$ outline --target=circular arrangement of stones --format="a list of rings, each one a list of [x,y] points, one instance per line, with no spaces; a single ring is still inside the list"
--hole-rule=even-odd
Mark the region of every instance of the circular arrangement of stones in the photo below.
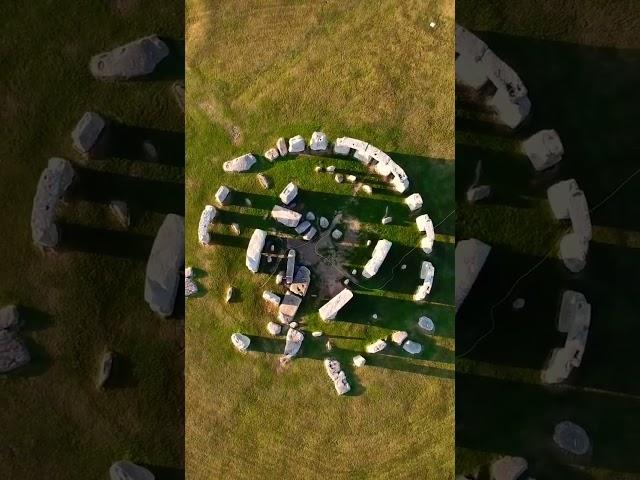
[[[308,144],[300,134],[288,139],[280,138],[263,155],[268,161],[274,162],[283,157],[297,154],[350,156],[389,182],[396,192],[405,193],[409,188],[409,179],[403,169],[385,152],[364,141],[348,137],[340,137],[331,145],[324,132],[315,131]],[[305,334],[294,320],[310,286],[311,272],[307,266],[298,264],[296,249],[289,249],[286,258],[286,270],[276,275],[275,282],[288,288],[283,297],[269,290],[262,292],[262,299],[277,312],[277,323],[271,320],[265,325],[270,336],[284,335],[286,340],[281,363],[287,363],[299,353]],[[316,218],[315,213],[296,211],[292,206],[299,193],[299,186],[290,181],[278,196],[281,204],[275,204],[269,214],[273,220],[289,228],[308,243],[328,234],[336,243],[343,238],[344,232],[336,227],[338,217],[332,221],[325,217]],[[204,246],[211,242],[210,228],[215,222],[219,210],[230,203],[231,196],[235,194],[229,186],[221,185],[215,193],[216,206],[207,204],[201,213],[198,231],[198,241]],[[264,229],[254,229],[246,251],[245,265],[253,274],[258,273],[268,235]],[[344,288],[318,309],[319,317],[326,322],[334,321],[342,308],[354,298],[354,292],[348,288],[349,279],[344,279]],[[370,258],[361,271],[363,279],[370,279],[377,274],[393,245],[389,240],[381,239],[374,246]],[[431,291],[436,271],[432,263],[426,260],[421,263],[419,283],[413,298],[417,303],[426,300]],[[325,369],[339,395],[349,392],[351,387],[339,362],[328,355],[324,362]],[[434,245],[435,235],[433,220],[426,214],[416,216],[416,227],[423,234],[418,247],[426,254],[431,254]],[[223,163],[223,171],[230,174],[248,172],[258,163],[255,154],[248,153]],[[408,332],[396,331],[391,336],[391,341],[410,355],[418,355],[424,350],[421,344],[408,338]],[[333,175],[337,183],[356,183],[356,176],[336,173],[335,166],[318,167],[315,172]],[[250,349],[251,339],[239,331],[231,335],[231,342],[238,351],[244,352]],[[405,198],[404,202],[412,213],[418,213],[424,204],[420,193],[413,193]],[[379,339],[364,348],[368,354],[379,353],[388,346],[387,339]],[[421,331],[432,334],[436,327],[428,317],[422,317],[416,322]],[[257,173],[257,180],[264,190],[272,186],[265,174]],[[361,354],[352,359],[354,367],[364,367],[367,359]],[[190,296],[198,291],[185,283],[185,295]],[[394,221],[386,212],[380,223],[386,225]],[[366,195],[374,192],[368,184],[359,187]],[[314,331],[312,337],[323,337],[322,332]],[[328,352],[332,345],[330,340],[325,343]],[[271,252],[267,252],[267,262],[271,263]]]

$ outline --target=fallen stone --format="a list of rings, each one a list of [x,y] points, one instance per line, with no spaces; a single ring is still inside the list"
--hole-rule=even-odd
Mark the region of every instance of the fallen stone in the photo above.
[[[262,298],[269,303],[276,307],[278,307],[281,301],[281,297],[276,294],[270,291],[264,291],[262,295]]]
[[[312,334],[313,337],[319,337],[323,335],[323,332],[321,331],[313,331]]]
[[[332,165],[326,168],[326,172],[329,173],[334,173],[336,169],[336,167]]]
[[[562,143],[557,131],[548,129],[550,130],[542,130],[533,135],[523,142],[522,149],[529,159],[536,170],[539,171],[549,168],[558,163],[562,158],[564,151]]]
[[[308,212],[305,217],[307,221],[314,221],[316,218],[315,214],[312,212]]]
[[[328,302],[322,306],[319,310],[319,315],[322,320],[327,321],[335,319],[336,316],[340,309],[344,307],[353,297],[353,293],[349,289],[345,288]]]
[[[219,205],[224,205],[229,202],[230,198],[230,189],[226,186],[223,185],[218,188],[215,195],[215,198]]]
[[[111,465],[109,470],[110,480],[155,480],[155,476],[150,471],[145,468],[128,461],[118,461]]]
[[[271,215],[275,220],[284,225],[289,227],[294,228],[298,225],[302,217],[300,213],[294,211],[278,205],[275,205],[271,211]]]
[[[268,160],[272,162],[278,158],[279,156],[279,152],[277,148],[269,148],[264,154],[264,155]]]
[[[267,176],[261,173],[257,173],[257,179],[260,184],[262,188],[266,190],[270,188],[271,184]]]
[[[308,231],[311,226],[311,223],[306,220],[302,222],[295,228],[296,233],[303,235],[307,230]]]
[[[247,247],[245,265],[252,273],[257,273],[258,271],[263,250],[267,235],[266,231],[259,229],[255,229]]]
[[[317,233],[317,229],[315,227],[311,227],[307,233],[303,235],[303,239],[306,241],[310,241],[315,237]]]
[[[342,238],[343,234],[339,229],[336,229],[332,231],[331,235],[334,240],[339,240]]]
[[[408,338],[408,333],[405,331],[396,331],[392,334],[391,338],[392,342],[400,346],[402,345],[404,341]]]
[[[225,303],[230,303],[234,295],[234,290],[233,286],[229,286],[226,291],[225,296]]]
[[[330,224],[329,220],[325,217],[321,217],[319,221],[320,226],[323,230],[324,229],[328,228]]]
[[[275,336],[280,334],[282,329],[282,326],[274,322],[269,321],[267,325],[267,330],[271,335]]]
[[[325,151],[328,147],[328,139],[326,135],[322,132],[317,131],[312,133],[311,139],[309,145],[311,150],[316,151]]]
[[[591,443],[587,433],[581,426],[569,421],[563,421],[556,425],[553,436],[553,441],[562,449],[575,455],[583,455],[589,452],[591,448]]]
[[[208,230],[210,225],[212,224],[217,214],[216,208],[210,205],[206,205],[204,209],[201,214],[198,230],[198,236],[199,242],[203,245],[209,244],[210,240],[210,234]]]
[[[287,155],[288,153],[287,144],[284,138],[280,137],[277,141],[276,143],[276,147],[278,151],[280,156],[283,157]]]
[[[83,154],[89,154],[98,143],[98,141],[105,130],[107,125],[106,121],[98,114],[94,112],[86,112],[77,123],[71,134],[74,148]]]
[[[415,355],[421,353],[422,349],[422,345],[418,343],[411,340],[406,340],[406,341],[403,346],[403,349],[407,352],[413,355]]]
[[[381,222],[384,226],[385,225],[392,223],[393,219],[392,217],[388,216],[387,216],[383,218]]]
[[[355,269],[354,268],[351,272],[351,274],[355,276],[356,274],[357,276],[357,270]]]
[[[334,386],[338,395],[343,395],[349,392],[351,388],[346,378],[346,374],[342,371],[338,374],[338,378],[334,382]]]
[[[343,284],[346,286],[348,286],[350,284],[350,280],[347,278],[343,280]]]
[[[491,465],[490,470],[491,480],[518,480],[526,471],[528,467],[527,461],[523,458],[519,457],[505,456],[496,461]]]
[[[429,317],[423,316],[419,318],[418,322],[418,326],[423,330],[428,333],[433,333],[435,329],[435,327],[434,323]]]
[[[339,155],[349,155],[351,149],[347,146],[342,145],[334,144],[333,149],[333,153]]]
[[[332,381],[335,381],[338,377],[341,371],[342,371],[340,363],[336,359],[326,358],[323,362],[327,375],[330,377]]]
[[[300,153],[304,151],[305,149],[305,142],[304,138],[300,135],[295,136],[289,139],[289,153]]]
[[[289,324],[289,327],[294,329],[298,327],[298,323],[294,321]]]
[[[372,253],[372,257],[368,260],[363,269],[362,273],[363,277],[369,279],[376,275],[380,267],[386,258],[389,252],[393,242],[383,239],[378,241]]]
[[[298,194],[298,187],[291,181],[283,190],[280,194],[279,197],[283,204],[287,205],[291,203],[295,198]]]
[[[109,207],[111,211],[114,215],[118,221],[123,227],[128,228],[130,224],[130,218],[127,203],[123,201],[115,200],[110,202]]]
[[[250,208],[252,207],[252,203],[250,199],[249,198],[245,198],[244,201],[245,201],[245,205]]]
[[[287,332],[286,338],[286,342],[284,350],[284,355],[290,357],[296,356],[301,347],[302,343],[304,339],[304,334],[298,330],[293,328],[289,328]]]
[[[405,198],[405,203],[409,208],[412,212],[419,210],[423,205],[423,200],[420,194],[419,193],[415,193]]]
[[[354,175],[348,175],[344,178],[346,178],[347,182],[351,183],[355,183],[357,179],[358,178]]]
[[[239,350],[243,352],[247,350],[250,344],[250,338],[240,333],[233,333],[231,336],[231,341],[234,347]]]
[[[181,273],[184,263],[184,218],[174,214],[167,214],[155,238],[147,264],[144,294],[144,298],[154,312],[164,317],[170,316],[173,312],[181,278]]]
[[[305,266],[300,266],[296,271],[292,282],[289,288],[291,292],[303,298],[306,294],[310,285],[311,277],[311,273],[309,269]]]
[[[122,80],[145,76],[151,74],[162,60],[169,55],[169,47],[156,35],[149,35],[95,56],[91,58],[89,66],[92,75],[96,78],[102,80]]]
[[[387,344],[384,340],[380,339],[373,343],[366,346],[366,351],[369,353],[377,353],[385,349],[387,345]]]
[[[257,161],[254,155],[249,153],[243,155],[232,160],[228,161],[223,164],[223,170],[226,172],[244,172],[250,170]]]
[[[336,183],[340,183],[339,184],[344,182],[344,175],[340,173],[339,173],[335,175],[334,179]]]
[[[102,388],[108,380],[111,374],[113,363],[113,353],[107,350],[102,356],[100,360],[100,364],[96,383],[98,388]]]
[[[362,189],[365,193],[370,195],[371,194],[373,193],[372,187],[368,185],[364,185],[363,184]]]
[[[374,314],[373,313],[371,317],[373,320],[377,320],[378,319],[378,315],[375,313]]]
[[[354,366],[359,367],[357,368],[362,367],[366,364],[366,360],[363,356],[359,355],[353,357],[353,362]]]
[[[430,294],[433,284],[435,273],[435,268],[431,262],[423,261],[421,269],[420,276],[424,283],[419,287],[417,291],[414,295],[414,301],[421,301],[425,300],[426,296]]]
[[[478,201],[482,200],[488,197],[491,193],[491,187],[488,185],[477,185],[469,188],[466,193],[466,198],[469,203],[474,203]]]
[[[369,165],[371,162],[371,157],[362,151],[356,150],[353,156],[358,160],[365,165]]]
[[[197,285],[194,280],[190,277],[185,277],[185,297],[189,297],[194,295],[198,293],[198,289]]]
[[[297,312],[302,301],[302,299],[295,295],[290,292],[287,292],[279,306],[278,319],[281,323],[288,324],[292,322]]]

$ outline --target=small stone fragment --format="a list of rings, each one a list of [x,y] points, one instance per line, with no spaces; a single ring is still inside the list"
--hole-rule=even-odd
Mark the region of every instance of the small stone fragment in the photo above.
[[[525,300],[522,298],[518,298],[514,300],[512,305],[515,310],[519,310],[523,308],[525,305]]]
[[[311,223],[306,220],[302,222],[295,228],[296,233],[300,234],[301,235],[308,231],[311,226]]]
[[[351,272],[352,275],[357,275],[357,270],[355,269],[354,268]]]
[[[335,175],[334,179],[336,183],[340,183],[339,184],[344,182],[344,175],[340,173],[339,173]]]
[[[382,220],[381,223],[384,225],[390,224],[393,220],[393,218],[389,216],[385,216]]]
[[[250,344],[250,338],[240,333],[233,333],[231,336],[231,341],[235,348],[243,352],[247,350]]]
[[[366,360],[363,356],[359,355],[353,357],[353,362],[354,366],[358,367],[362,367],[366,364]]]
[[[413,212],[419,210],[423,205],[423,200],[420,194],[418,193],[414,193],[405,199],[405,203],[409,208],[411,212]]]
[[[366,194],[372,194],[373,192],[372,187],[369,185],[364,185],[363,184],[362,189]]]
[[[99,389],[103,387],[109,378],[111,374],[113,363],[113,353],[107,350],[101,357],[97,380],[97,386]]]
[[[381,351],[386,348],[387,344],[384,340],[380,339],[373,343],[366,346],[366,351],[369,353],[377,353]]]
[[[336,229],[332,231],[331,235],[334,240],[339,240],[342,238],[343,234],[339,229]]]
[[[337,168],[333,165],[326,167],[326,172],[329,173],[334,173],[336,169]]]
[[[419,318],[418,322],[418,326],[423,330],[428,333],[433,333],[435,329],[435,327],[434,323],[429,317],[423,316]]]
[[[319,337],[323,335],[323,332],[321,331],[313,331],[312,334],[313,337]]]
[[[282,326],[274,322],[269,321],[267,325],[267,330],[271,335],[275,336],[280,334],[282,329]]]
[[[315,214],[311,211],[307,213],[305,217],[307,221],[314,221],[316,218]]]
[[[402,264],[401,266],[401,270],[406,270],[407,266],[406,264]]]
[[[230,302],[233,296],[234,292],[234,288],[231,286],[229,286],[226,291],[225,298],[225,302],[228,303]]]

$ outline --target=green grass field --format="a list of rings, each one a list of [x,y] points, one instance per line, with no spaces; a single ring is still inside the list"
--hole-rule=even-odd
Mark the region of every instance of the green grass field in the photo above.
[[[70,132],[84,111],[93,110],[126,124],[182,134],[182,115],[170,90],[171,79],[122,83],[97,83],[88,72],[90,56],[152,32],[179,42],[183,37],[184,13],[180,1],[165,5],[141,0],[110,2],[38,2],[27,6],[12,2],[3,5],[4,33],[0,54],[4,61],[0,75],[1,121],[7,140],[0,143],[0,198],[4,206],[0,221],[4,247],[0,256],[0,305],[18,303],[25,319],[24,335],[33,358],[30,366],[0,378],[0,478],[103,479],[113,461],[124,458],[161,468],[166,475],[179,475],[183,461],[182,320],[160,320],[151,313],[143,298],[146,254],[168,208],[153,208],[154,194],[147,195],[144,209],[133,203],[131,234],[122,234],[106,205],[78,199],[60,210],[60,219],[74,228],[63,230],[90,233],[87,238],[104,241],[92,243],[69,234],[64,238],[77,246],[45,257],[32,246],[30,226],[31,205],[38,179],[50,156],[62,156],[102,178],[125,179],[151,190],[152,185],[170,185],[173,192],[182,189],[184,171],[179,167],[118,159],[84,162],[72,148]],[[99,358],[106,347],[118,354],[112,387],[100,392],[94,388]],[[100,249],[112,239],[120,239],[121,250],[106,254]],[[182,210],[181,192],[173,207]]]
[[[455,221],[453,188],[453,2],[284,2],[211,2],[187,1],[187,264],[198,268],[198,283],[205,293],[187,301],[186,347],[186,467],[189,478],[453,478],[454,412],[453,237]],[[332,324],[321,322],[316,311],[327,299],[323,284],[328,274],[312,267],[312,286],[297,316],[306,335],[301,352],[284,370],[278,367],[284,339],[267,338],[266,323],[276,318],[260,298],[264,289],[284,292],[267,273],[251,274],[244,265],[245,248],[254,227],[284,232],[266,215],[289,180],[299,183],[304,210],[331,218],[340,210],[352,248],[341,250],[338,262],[343,269],[360,268],[371,251],[363,245],[367,239],[387,238],[395,244],[376,278],[353,288],[356,297]],[[420,192],[425,200],[424,210],[438,223],[438,239],[431,257],[437,274],[430,302],[418,306],[411,298],[418,285],[419,264],[426,256],[416,247],[420,238],[401,196],[390,191],[352,159],[300,156],[270,163],[261,156],[280,136],[309,135],[320,128],[333,140],[343,135],[364,139],[389,153],[409,174],[412,192]],[[411,358],[399,349],[390,347],[381,355],[368,355],[368,365],[355,372],[350,361],[369,342],[398,329],[405,329],[426,348],[418,358]],[[200,213],[222,183],[234,189],[232,204],[222,209],[208,248],[198,245],[196,232]],[[322,366],[327,338],[335,344],[331,354],[342,362],[353,388],[350,396],[338,397]],[[337,185],[330,175],[314,173],[315,165],[331,165],[365,179],[375,188],[372,196],[354,192],[352,184]],[[247,174],[223,174],[222,162],[250,151],[260,156],[258,165]],[[245,356],[235,352],[228,337],[237,330],[252,336],[252,348]],[[434,318],[437,334],[429,338],[417,332],[416,321],[422,313]],[[274,182],[270,191],[259,188],[255,172],[262,171]],[[235,300],[225,305],[224,292],[229,284],[237,288]],[[379,223],[387,206],[395,221],[385,228]],[[232,235],[229,223],[240,223],[241,236]],[[309,334],[318,328],[326,334],[318,340]],[[398,263],[407,263],[407,271],[391,268]],[[303,254],[313,255],[313,247],[304,247]]]

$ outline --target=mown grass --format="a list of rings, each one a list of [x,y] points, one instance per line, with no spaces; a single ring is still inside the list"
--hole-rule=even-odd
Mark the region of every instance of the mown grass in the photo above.
[[[28,5],[4,4],[4,35],[0,53],[4,63],[0,74],[1,122],[7,139],[0,144],[0,198],[4,206],[0,222],[3,233],[3,248],[0,258],[0,304],[18,303],[25,318],[25,337],[33,358],[30,366],[0,379],[0,422],[2,426],[0,456],[1,478],[104,478],[112,461],[126,458],[179,474],[182,463],[182,370],[180,321],[157,319],[143,300],[146,255],[168,206],[150,193],[144,209],[132,201],[133,221],[128,239],[108,256],[99,250],[111,239],[119,238],[120,228],[104,204],[77,199],[61,209],[60,218],[76,229],[66,229],[65,241],[75,240],[69,231],[82,231],[97,242],[82,242],[57,254],[43,256],[32,246],[30,226],[31,205],[38,179],[50,156],[62,156],[87,169],[120,174],[148,186],[153,179],[181,189],[184,169],[171,165],[154,164],[115,158],[100,162],[83,161],[71,146],[70,132],[84,111],[93,110],[128,125],[180,133],[183,129],[183,117],[170,90],[170,71],[166,79],[125,83],[103,83],[93,80],[87,68],[91,55],[148,34],[157,33],[178,44],[183,36],[184,11],[179,1],[161,5],[142,0],[126,2],[40,2]],[[99,393],[94,386],[100,355],[106,347],[116,352],[116,377],[108,389]],[[172,207],[181,212],[183,205],[174,202]],[[139,247],[132,250],[126,248],[129,241]],[[153,208],[155,200],[164,207]]]
[[[419,237],[402,197],[373,182],[374,195],[354,194],[352,184],[337,185],[330,175],[314,173],[315,165],[331,165],[362,178],[368,173],[353,159],[301,155],[270,163],[263,158],[250,174],[223,175],[221,163],[249,150],[260,155],[281,136],[305,135],[321,128],[332,139],[345,135],[364,139],[387,151],[411,176],[411,190],[422,193],[427,211],[437,224],[453,210],[453,5],[448,2],[329,2],[317,3],[225,2],[190,1],[187,5],[187,262],[202,271],[198,281],[206,294],[188,301],[186,333],[187,469],[190,478],[425,478],[453,477],[453,245],[437,242],[432,257],[437,272],[431,303],[417,305],[410,299],[418,284],[418,268],[424,254],[416,249]],[[264,289],[283,291],[266,272],[252,276],[244,266],[245,247],[254,228],[275,229],[275,222],[263,218],[277,201],[277,194],[291,180],[298,182],[305,211],[333,218],[337,211],[360,219],[359,246],[349,253],[344,268],[360,268],[372,250],[363,246],[367,239],[387,238],[395,243],[389,257],[375,278],[354,288],[357,297],[341,313],[338,321],[328,324],[319,320],[316,309],[326,300],[316,296],[321,279],[314,273],[311,287],[298,316],[307,335],[300,354],[284,371],[277,367],[284,340],[269,338],[264,326],[276,317],[259,297]],[[370,341],[402,328],[426,347],[423,355],[412,359],[395,347],[378,356],[368,355],[368,366],[355,372],[350,361]],[[235,189],[232,205],[224,208],[213,230],[213,246],[199,246],[196,234],[200,212],[222,183]],[[338,398],[322,366],[327,338],[335,344],[331,354],[341,361],[354,388],[351,395]],[[251,335],[253,348],[244,356],[234,351],[228,338],[235,330]],[[419,334],[415,324],[421,314],[431,315],[439,329],[432,338]],[[269,191],[261,190],[254,176],[260,170],[275,184]],[[396,268],[394,278],[381,290],[374,289],[393,276],[392,268],[406,252],[407,271]],[[454,215],[437,228],[438,233],[454,235]],[[227,285],[234,285],[238,295],[228,306],[223,300]],[[395,221],[385,228],[379,223],[387,206]],[[227,224],[238,221],[243,233],[234,237]],[[309,335],[316,328],[326,333],[320,340]],[[438,22],[435,30],[427,27],[430,20]]]

